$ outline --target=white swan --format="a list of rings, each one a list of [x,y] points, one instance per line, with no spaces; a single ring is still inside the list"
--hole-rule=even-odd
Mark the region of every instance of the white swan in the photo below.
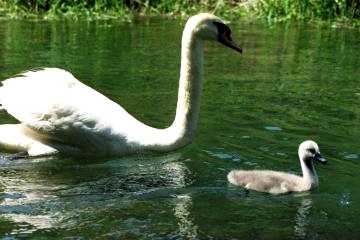
[[[120,156],[141,151],[156,151],[163,152],[177,149],[189,143],[195,134],[198,117],[202,84],[203,46],[205,40],[214,40],[241,53],[242,49],[232,41],[230,29],[222,20],[211,14],[203,13],[189,18],[184,29],[182,37],[181,64],[177,107],[175,119],[170,127],[163,129],[152,128],[137,120],[117,104],[98,92],[90,88],[74,78],[72,74],[62,69],[52,68],[26,72],[19,76],[5,80],[0,88],[0,103],[3,109],[21,122],[17,124],[10,124],[0,125],[0,148],[15,151],[24,151],[30,156],[49,155],[59,153],[74,155]]]
[[[292,192],[308,191],[318,186],[318,178],[312,162],[317,161],[324,164],[327,161],[321,156],[318,145],[314,141],[308,140],[300,144],[298,152],[299,157],[303,174],[303,177],[287,173],[267,170],[255,170],[251,171],[239,170],[234,170],[229,173],[227,177],[229,182],[235,185],[242,186],[246,188],[262,192],[267,192],[272,194],[276,194]]]

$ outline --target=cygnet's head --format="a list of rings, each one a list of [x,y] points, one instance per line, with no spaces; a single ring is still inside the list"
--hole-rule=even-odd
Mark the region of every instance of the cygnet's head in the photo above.
[[[214,40],[219,42],[224,45],[237,51],[238,52],[242,53],[242,48],[236,44],[233,40],[231,36],[231,30],[221,19],[214,15],[207,13],[200,13],[189,18],[187,22],[185,27],[185,31],[192,31],[198,37],[204,40]]]
[[[323,164],[327,163],[327,160],[321,156],[319,148],[316,142],[310,140],[306,140],[308,141],[305,141],[300,144],[298,152],[299,156],[300,159],[306,162],[309,161],[315,161],[319,162]]]

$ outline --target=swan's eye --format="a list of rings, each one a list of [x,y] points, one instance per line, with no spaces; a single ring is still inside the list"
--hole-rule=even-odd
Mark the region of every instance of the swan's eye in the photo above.
[[[242,48],[235,43],[232,39],[231,35],[231,31],[229,27],[223,23],[214,21],[213,23],[214,25],[217,29],[217,41],[224,45],[237,51],[238,52],[242,53]]]
[[[216,27],[217,27],[219,38],[220,36],[225,37],[230,40],[231,40],[231,29],[226,25],[224,23],[218,22],[214,21],[216,22],[213,22]]]

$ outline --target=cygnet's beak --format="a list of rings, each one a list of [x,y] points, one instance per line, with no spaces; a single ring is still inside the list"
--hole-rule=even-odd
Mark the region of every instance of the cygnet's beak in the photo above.
[[[315,153],[314,160],[321,163],[322,164],[326,164],[327,162],[327,160],[319,153]]]
[[[219,42],[228,47],[233,49],[241,54],[242,54],[242,48],[235,42],[233,40],[229,34],[226,33],[228,32],[225,32],[219,36],[218,39]]]

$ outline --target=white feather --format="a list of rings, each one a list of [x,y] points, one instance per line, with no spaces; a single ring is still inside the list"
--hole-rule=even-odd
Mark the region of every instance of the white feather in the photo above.
[[[232,170],[227,176],[228,181],[232,184],[242,186],[246,188],[262,192],[267,192],[272,194],[276,194],[305,191],[312,189],[318,186],[318,177],[313,164],[314,154],[308,151],[312,148],[320,157],[320,152],[317,144],[314,141],[308,140],[300,144],[298,152],[299,157],[303,174],[303,176],[299,176],[287,173],[268,170]]]
[[[70,154],[111,155],[123,155],[140,151],[168,151],[176,149],[189,143],[193,137],[196,129],[202,84],[202,57],[204,40],[217,40],[218,31],[213,21],[222,22],[219,18],[210,14],[198,14],[188,20],[183,33],[182,41],[181,66],[177,109],[175,119],[172,125],[165,129],[156,129],[142,123],[133,117],[119,105],[98,92],[80,82],[70,73],[64,70],[56,68],[48,68],[26,72],[21,75],[5,80],[0,88],[0,106],[19,121],[20,125],[13,126],[7,125],[0,130],[0,146],[14,150],[25,149],[32,156],[58,152]],[[44,146],[48,148],[40,148],[36,151],[31,151],[35,146]],[[11,134],[19,136],[19,142],[14,141]]]

